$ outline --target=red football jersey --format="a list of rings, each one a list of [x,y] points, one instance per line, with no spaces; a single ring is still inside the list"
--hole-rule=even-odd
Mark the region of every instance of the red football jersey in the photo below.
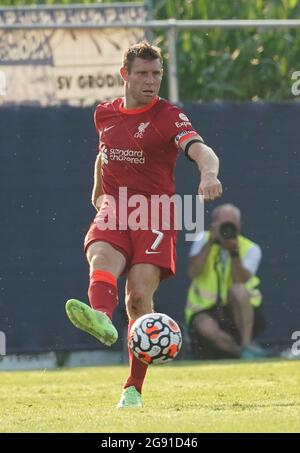
[[[144,109],[126,110],[123,105],[123,98],[119,98],[111,102],[103,103],[97,106],[94,117],[96,129],[99,133],[99,150],[101,154],[102,168],[102,180],[103,190],[105,194],[117,196],[119,187],[126,187],[129,195],[134,194],[142,194],[147,196],[167,194],[171,196],[175,193],[174,170],[179,148],[182,141],[199,134],[193,129],[190,121],[180,109],[163,99],[157,97]]]

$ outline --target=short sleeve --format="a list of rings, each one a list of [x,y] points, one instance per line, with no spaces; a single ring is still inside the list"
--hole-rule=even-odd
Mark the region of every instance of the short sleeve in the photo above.
[[[100,120],[101,114],[101,104],[99,104],[96,108],[94,114],[94,122],[95,128],[97,132],[98,136],[98,151],[100,154],[101,150],[101,124]]]
[[[99,133],[100,131],[100,114],[101,104],[99,104],[96,108],[94,114],[94,124],[97,132]]]
[[[189,253],[189,257],[191,258],[197,255],[201,251],[204,246],[208,241],[208,235],[203,234],[203,232],[202,232],[200,233],[199,233],[192,245]]]
[[[164,112],[165,116],[164,120],[162,124],[163,128],[163,132],[166,138],[167,142],[174,144],[179,148],[184,141],[190,138],[195,137],[200,135],[193,127],[191,122],[184,112],[183,112],[177,107],[171,104],[169,104],[167,108],[167,112]]]
[[[262,256],[262,252],[260,247],[256,244],[254,246],[250,248],[242,260],[243,267],[245,267],[252,275],[256,275]]]

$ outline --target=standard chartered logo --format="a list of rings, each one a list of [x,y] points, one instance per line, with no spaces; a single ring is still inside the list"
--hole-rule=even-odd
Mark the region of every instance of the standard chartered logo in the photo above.
[[[113,161],[115,160],[118,161],[124,161],[135,164],[145,164],[145,157],[143,151],[144,150],[129,150],[131,149],[123,150],[114,148],[110,148],[109,151],[109,159]]]

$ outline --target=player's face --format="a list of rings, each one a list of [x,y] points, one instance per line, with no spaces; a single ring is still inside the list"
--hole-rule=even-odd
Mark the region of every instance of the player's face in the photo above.
[[[126,77],[127,93],[136,104],[136,106],[149,104],[157,95],[159,91],[161,83],[163,72],[162,66],[160,60],[156,59],[151,61],[145,60],[137,57],[133,60],[130,72]]]

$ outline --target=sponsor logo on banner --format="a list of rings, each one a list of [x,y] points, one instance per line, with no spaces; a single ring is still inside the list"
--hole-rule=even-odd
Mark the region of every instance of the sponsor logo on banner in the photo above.
[[[136,22],[144,20],[146,12],[144,6],[135,6],[131,5],[115,7],[111,5],[89,6],[71,7],[62,10],[54,6],[45,8],[39,6],[33,10],[27,7],[11,9],[8,16],[4,9],[0,9],[0,74],[5,74],[5,79],[0,77],[0,104],[21,104],[47,106],[65,104],[77,106],[93,105],[100,101],[110,100],[123,94],[123,82],[119,70],[125,49],[146,37],[143,29],[87,29],[63,29],[63,25],[79,24],[112,24],[116,22]],[[59,26],[63,24],[61,29],[28,29],[29,23]],[[12,29],[1,29],[1,25],[9,25]],[[14,28],[24,24],[27,28],[22,29]]]

